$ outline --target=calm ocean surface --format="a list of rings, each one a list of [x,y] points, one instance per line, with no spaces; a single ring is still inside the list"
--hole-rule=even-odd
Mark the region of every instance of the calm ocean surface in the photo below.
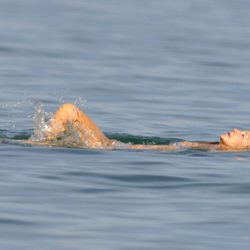
[[[144,141],[156,136],[158,140],[218,140],[220,134],[235,128],[250,129],[250,1],[244,0],[155,0],[105,0],[67,0],[0,0],[0,138],[27,138],[32,135],[35,103],[41,102],[47,112],[54,112],[59,105],[65,102],[74,102],[81,108],[110,136],[119,138]],[[79,250],[83,249],[92,250],[169,249],[173,250],[250,249],[250,152],[229,153],[186,150],[175,152],[160,152],[117,150],[113,151],[17,145],[13,143],[2,143],[0,147],[0,250]]]

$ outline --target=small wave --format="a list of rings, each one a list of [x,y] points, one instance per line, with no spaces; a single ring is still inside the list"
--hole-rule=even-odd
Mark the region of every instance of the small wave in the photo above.
[[[12,132],[8,130],[3,129],[1,130],[0,131],[0,138],[5,139],[22,140],[27,140],[31,137],[33,130],[29,130],[16,132]]]
[[[0,224],[3,225],[7,225],[5,226],[9,225],[22,226],[31,226],[35,224],[34,222],[21,220],[17,219],[7,218],[0,218]]]

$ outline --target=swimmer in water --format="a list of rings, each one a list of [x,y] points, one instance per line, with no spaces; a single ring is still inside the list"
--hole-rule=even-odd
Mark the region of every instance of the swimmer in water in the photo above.
[[[56,112],[53,116],[46,130],[44,139],[42,143],[44,144],[55,145],[69,132],[74,134],[73,139],[73,145],[80,147],[102,149],[119,149],[119,148],[135,150],[149,150],[168,151],[177,150],[181,148],[187,148],[211,150],[231,151],[238,150],[246,150],[250,149],[250,131],[243,131],[236,129],[234,129],[230,132],[220,136],[220,141],[216,142],[192,142],[188,141],[178,142],[171,145],[150,145],[138,144],[140,145],[127,144],[108,138],[86,114],[73,104],[63,104]]]

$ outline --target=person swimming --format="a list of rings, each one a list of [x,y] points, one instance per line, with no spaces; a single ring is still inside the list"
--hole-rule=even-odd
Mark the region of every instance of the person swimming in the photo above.
[[[114,149],[149,150],[168,151],[177,150],[183,148],[187,148],[211,150],[221,150],[225,151],[230,150],[245,150],[250,149],[250,131],[243,131],[236,129],[221,135],[219,142],[199,142],[183,141],[168,145],[151,145],[139,144],[123,143],[117,140],[109,139],[91,119],[86,114],[73,104],[68,103],[60,106],[53,116],[45,131],[43,140],[37,144],[59,145],[60,143],[63,145],[68,145],[79,147],[98,149]],[[34,144],[37,143],[29,139],[28,143]]]

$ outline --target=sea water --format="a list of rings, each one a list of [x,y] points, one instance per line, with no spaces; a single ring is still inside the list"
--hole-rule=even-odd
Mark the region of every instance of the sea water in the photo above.
[[[219,135],[236,127],[240,129],[250,129],[250,69],[250,19],[249,12],[250,2],[245,0],[200,0],[159,0],[155,1],[139,0],[118,1],[114,0],[99,1],[33,0],[16,1],[0,0],[0,138],[11,139],[26,139],[35,134],[39,140],[45,123],[60,104],[68,102],[74,103],[86,112],[108,136],[132,143],[169,143],[180,140],[194,140],[216,141]],[[216,152],[189,150],[166,152],[119,150],[103,150],[23,145],[19,143],[1,143],[0,148],[0,249],[9,250],[22,249],[87,250],[164,249],[189,250],[233,249],[250,249],[250,152]],[[43,116],[34,116],[38,107],[43,107]]]

